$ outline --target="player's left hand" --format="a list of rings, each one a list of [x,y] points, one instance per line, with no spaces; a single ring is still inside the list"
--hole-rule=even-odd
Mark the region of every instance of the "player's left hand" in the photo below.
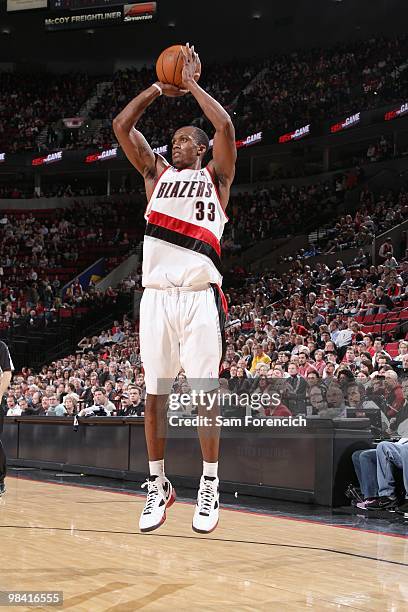
[[[184,64],[182,72],[183,88],[187,89],[191,83],[195,83],[198,79],[200,75],[199,69],[200,61],[198,54],[194,49],[194,45],[190,46],[190,44],[186,42],[185,50],[182,46],[182,51],[184,58]]]

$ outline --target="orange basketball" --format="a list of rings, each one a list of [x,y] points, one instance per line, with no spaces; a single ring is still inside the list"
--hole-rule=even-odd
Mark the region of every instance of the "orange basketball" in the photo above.
[[[159,81],[166,84],[171,84],[181,88],[182,82],[182,72],[184,64],[184,57],[182,51],[183,45],[174,45],[164,50],[159,57],[156,63],[156,71]],[[194,78],[198,81],[201,74],[201,64],[199,64],[198,73]]]

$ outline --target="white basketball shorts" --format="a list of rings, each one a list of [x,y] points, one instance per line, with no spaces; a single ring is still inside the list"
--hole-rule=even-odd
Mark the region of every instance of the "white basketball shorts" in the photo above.
[[[206,392],[219,388],[218,378],[220,363],[224,353],[225,297],[215,284],[209,287],[201,290],[191,290],[187,288],[175,288],[163,289],[145,288],[140,305],[140,345],[141,357],[145,373],[146,392],[149,394],[162,395],[170,393],[172,383],[182,367],[189,381],[193,379],[202,381],[202,387]]]

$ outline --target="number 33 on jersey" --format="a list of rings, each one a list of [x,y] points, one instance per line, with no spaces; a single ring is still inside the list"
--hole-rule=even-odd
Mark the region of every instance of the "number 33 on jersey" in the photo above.
[[[147,222],[143,251],[143,286],[161,288],[176,286],[191,286],[214,283],[220,286],[222,282],[220,257],[221,253],[220,242],[225,225],[228,219],[220,203],[215,185],[208,169],[187,169],[179,170],[169,165],[157,182],[147,207],[145,215]]]

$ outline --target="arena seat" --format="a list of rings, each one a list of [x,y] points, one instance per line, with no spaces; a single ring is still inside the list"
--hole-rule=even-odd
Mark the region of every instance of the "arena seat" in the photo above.
[[[394,357],[398,355],[398,348],[399,342],[390,342],[392,343],[387,343],[385,346],[385,350],[388,352],[391,357]]]

